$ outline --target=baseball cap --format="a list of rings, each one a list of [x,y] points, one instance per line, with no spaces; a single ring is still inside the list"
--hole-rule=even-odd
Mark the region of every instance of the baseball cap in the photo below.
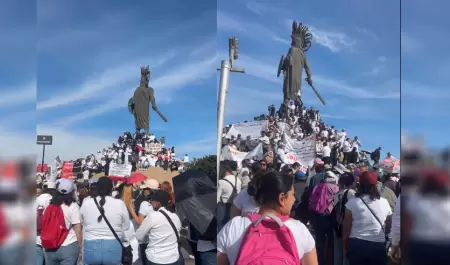
[[[372,171],[365,171],[359,176],[359,180],[360,184],[378,185],[378,176],[376,172]]]
[[[166,191],[162,190],[158,190],[154,192],[151,198],[151,200],[156,202],[160,202],[162,206],[166,206],[170,204],[171,200],[170,194]]]
[[[59,179],[57,182],[56,187],[58,188],[56,188],[58,192],[65,195],[71,193],[73,190],[74,192],[74,184],[71,180],[67,179]]]
[[[155,190],[159,189],[159,182],[157,180],[153,179],[148,179],[143,182],[143,183],[140,187],[140,189],[151,189]]]

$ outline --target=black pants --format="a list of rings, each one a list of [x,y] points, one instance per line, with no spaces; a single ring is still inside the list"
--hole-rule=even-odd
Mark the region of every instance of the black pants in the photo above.
[[[385,248],[385,242],[373,242],[354,238],[350,238],[348,244],[348,259],[350,265],[382,265],[387,264],[387,254]]]
[[[344,152],[343,164],[348,164],[350,156],[350,152]]]
[[[418,265],[450,265],[450,244],[429,242],[417,241],[412,241],[409,246],[409,256],[408,263],[403,264]]]

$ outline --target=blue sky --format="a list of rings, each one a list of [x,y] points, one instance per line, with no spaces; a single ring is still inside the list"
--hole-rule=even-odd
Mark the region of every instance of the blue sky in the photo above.
[[[150,64],[151,72],[150,86],[154,87],[157,105],[170,122],[165,123],[152,111],[151,116],[151,130],[159,137],[166,136],[168,146],[175,146],[179,155],[186,153],[194,157],[214,152],[216,132],[216,66],[218,60],[216,53],[216,5],[214,1],[203,0],[193,3],[182,1],[73,1],[39,0],[36,36],[38,44],[33,46],[36,54],[34,62],[29,64],[30,74],[34,71],[37,80],[36,109],[37,133],[54,135],[54,144],[48,148],[46,161],[51,161],[58,154],[64,159],[71,159],[90,154],[110,145],[125,131],[134,131],[134,121],[127,109],[127,103],[139,83],[141,65]],[[11,71],[9,82],[1,84],[14,96],[19,87],[34,81],[32,73],[24,83],[23,72]],[[36,129],[13,124],[24,134]],[[7,15],[12,21],[26,17],[18,13]],[[23,25],[23,31],[32,31],[31,25]]]
[[[450,7],[450,2],[442,0],[433,1],[432,5],[425,1],[413,0],[403,1],[402,10],[402,110],[402,127],[407,135],[424,137],[426,144],[433,148],[439,148],[450,145],[449,128],[445,121],[450,119],[450,91],[448,87],[450,80],[450,57],[444,54],[450,45],[450,37],[447,25],[450,23],[450,18],[447,11]]]
[[[350,136],[359,136],[363,145],[362,149],[372,150],[381,145],[385,152],[390,151],[395,155],[399,154],[400,144],[400,36],[399,3],[394,1],[363,1],[351,0],[319,2],[307,1],[247,1],[231,0],[218,2],[217,18],[218,34],[217,43],[221,59],[227,58],[228,45],[227,40],[229,36],[236,36],[239,40],[239,50],[240,58],[235,63],[235,67],[245,67],[246,74],[231,74],[226,110],[225,124],[247,120],[266,112],[268,104],[274,104],[278,107],[282,100],[281,79],[275,76],[280,56],[288,51],[290,40],[291,26],[294,19],[309,26],[315,36],[315,40],[307,55],[313,74],[313,82],[328,104],[324,107],[305,83],[303,87],[304,101],[307,106],[318,107],[326,123],[332,124],[339,128],[346,128]]]

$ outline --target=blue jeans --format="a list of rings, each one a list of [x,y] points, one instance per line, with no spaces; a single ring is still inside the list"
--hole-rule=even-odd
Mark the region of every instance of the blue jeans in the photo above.
[[[62,246],[56,250],[45,250],[45,264],[48,265],[77,265],[78,258],[79,256],[80,250],[79,246],[77,242],[75,242],[67,246]]]
[[[36,265],[44,265],[45,263],[45,256],[44,251],[42,247],[38,245],[36,245]]]
[[[331,217],[328,215],[321,215],[313,213],[310,213],[310,220],[314,230],[315,234],[316,247],[318,260],[318,265],[325,265],[327,258],[327,253],[332,253],[334,246],[334,231],[332,227],[331,221]]]
[[[217,257],[217,252],[214,248],[214,250],[212,250],[204,252],[198,252],[198,254],[199,260],[196,259],[195,262],[196,265],[216,265],[217,263],[216,259]]]
[[[83,263],[86,265],[121,265],[122,253],[122,248],[119,242],[115,239],[110,239],[106,240],[85,240],[83,243]]]
[[[24,255],[25,251],[24,246],[21,244],[14,244],[16,245],[8,246],[0,246],[0,265],[7,264],[25,264],[25,261],[26,255]]]
[[[354,238],[350,238],[348,242],[348,260],[350,265],[376,265],[387,264],[388,259],[386,251],[384,242],[373,242]]]

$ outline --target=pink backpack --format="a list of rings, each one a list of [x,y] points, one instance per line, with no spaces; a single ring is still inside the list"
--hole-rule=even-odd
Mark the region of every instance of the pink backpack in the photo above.
[[[331,183],[322,183],[324,182],[318,184],[314,187],[309,199],[308,206],[309,210],[319,214],[331,214],[334,206],[334,198],[335,194],[339,191],[339,187],[335,184]]]
[[[269,215],[249,214],[248,216],[252,222],[252,223],[247,229],[243,238],[235,265],[300,265],[300,260],[295,240],[291,231],[284,223],[290,217],[277,215]]]

